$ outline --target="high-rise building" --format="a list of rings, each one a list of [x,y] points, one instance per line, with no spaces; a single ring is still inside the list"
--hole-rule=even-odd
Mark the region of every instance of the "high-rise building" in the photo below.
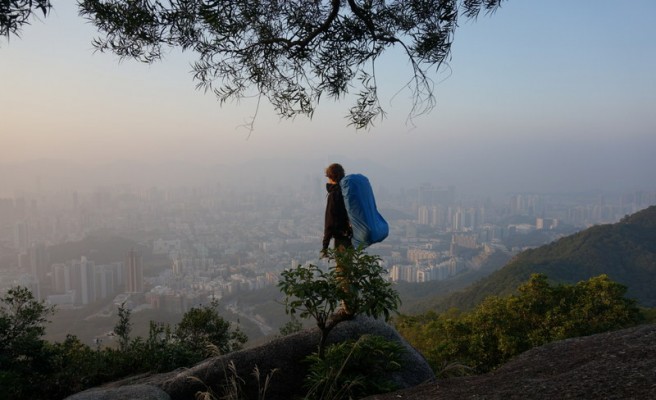
[[[42,286],[48,278],[48,274],[50,269],[49,256],[44,244],[40,244],[32,243],[28,251],[30,272],[38,282]]]
[[[420,206],[418,210],[418,224],[421,225],[428,225],[429,223],[429,208],[426,206]]]
[[[431,225],[435,227],[443,227],[445,219],[446,219],[444,214],[446,208],[443,206],[437,205],[432,207],[431,212]]]
[[[417,274],[418,268],[414,265],[393,265],[390,271],[390,280],[394,282],[402,281],[411,282],[417,282]]]
[[[178,258],[173,260],[172,261],[172,268],[173,274],[177,276],[178,275],[182,274],[183,267],[182,260]]]
[[[125,265],[126,275],[126,292],[131,293],[139,293],[143,292],[143,273],[142,258],[140,254],[133,249],[128,252]]]
[[[28,249],[30,241],[29,228],[26,222],[20,221],[15,224],[14,229],[14,242],[15,248],[21,251],[25,251]]]
[[[463,212],[461,208],[457,208],[454,213],[453,215],[452,222],[452,231],[459,232],[463,230]]]
[[[96,300],[95,281],[95,264],[93,261],[87,260],[87,258],[83,256],[80,262],[80,300],[83,305],[90,304]]]
[[[116,293],[115,286],[116,279],[115,276],[115,265],[108,264],[110,265],[100,265],[96,267],[95,276],[95,289],[96,295],[98,299],[104,299]]]
[[[69,274],[70,278],[70,287],[75,294],[74,299],[75,304],[81,304],[81,291],[82,293],[81,285],[82,287],[81,278],[81,268],[80,261],[76,260],[70,261],[70,270]]]
[[[57,263],[52,265],[51,268],[52,288],[54,293],[61,294],[68,292],[72,289],[71,270],[71,266],[66,264],[61,264]]]

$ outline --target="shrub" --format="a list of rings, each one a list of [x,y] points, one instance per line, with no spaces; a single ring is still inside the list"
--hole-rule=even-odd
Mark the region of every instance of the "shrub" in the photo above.
[[[396,324],[397,329],[409,342],[424,354],[434,370],[438,371],[442,367],[451,363],[467,365],[479,373],[490,371],[515,356],[531,348],[557,340],[603,332],[635,325],[644,319],[634,300],[625,299],[626,288],[603,275],[572,285],[551,286],[544,275],[536,274],[518,288],[518,294],[505,297],[488,297],[471,312],[460,314],[452,312],[443,314],[428,313],[422,316],[400,318]]]
[[[365,315],[377,318],[383,315],[388,321],[391,312],[396,311],[400,303],[398,294],[383,276],[386,272],[380,265],[380,257],[366,254],[361,248],[355,249],[351,248],[343,251],[328,250],[327,256],[341,267],[331,266],[327,272],[312,264],[287,270],[282,273],[282,279],[278,286],[286,296],[285,301],[286,312],[292,316],[299,312],[301,318],[314,318],[321,333],[318,354],[321,358],[325,350],[327,335],[339,323],[358,315]],[[347,303],[350,314],[335,313],[340,303]]]
[[[388,379],[389,372],[400,369],[401,356],[405,350],[400,344],[375,335],[363,335],[357,340],[350,340],[328,346],[323,359],[317,352],[305,359],[310,365],[305,384],[309,389],[306,399],[319,399],[323,400],[338,399],[356,399],[375,394],[388,392],[398,389],[397,385]]]

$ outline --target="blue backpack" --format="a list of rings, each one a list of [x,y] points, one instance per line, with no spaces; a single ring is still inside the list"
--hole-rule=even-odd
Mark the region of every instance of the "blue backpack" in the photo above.
[[[373,191],[369,181],[364,175],[358,174],[350,174],[342,178],[340,182],[341,189],[353,232],[352,242],[355,247],[362,245],[363,249],[369,245],[383,241],[389,235],[389,228],[388,224],[377,209]]]

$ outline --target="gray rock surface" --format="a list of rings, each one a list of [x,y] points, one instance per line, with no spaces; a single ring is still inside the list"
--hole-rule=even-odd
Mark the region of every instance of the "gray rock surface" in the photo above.
[[[237,376],[245,381],[241,385],[248,398],[257,399],[258,388],[263,385],[267,374],[275,370],[266,393],[266,400],[289,400],[304,393],[303,380],[307,372],[307,366],[302,362],[306,356],[316,351],[320,335],[316,328],[273,340],[264,345],[209,359],[191,368],[162,374],[134,377],[83,392],[68,398],[68,400],[83,400],[100,399],[104,400],[133,399],[168,399],[164,397],[136,397],[148,395],[156,396],[163,392],[173,400],[190,400],[195,398],[196,393],[211,391],[219,398],[224,394],[226,384],[233,375],[228,366],[233,364]],[[392,373],[389,378],[396,382],[402,389],[412,387],[435,378],[432,370],[421,354],[407,344],[393,328],[382,321],[364,317],[358,317],[353,320],[340,323],[329,335],[328,342],[332,343],[358,338],[364,334],[373,334],[402,343],[407,349],[402,370]],[[255,366],[259,370],[260,376],[259,381],[253,374]],[[134,397],[128,397],[131,389],[135,389]],[[152,387],[152,394],[143,388]]]
[[[493,372],[484,375],[435,381],[409,389],[381,395],[370,396],[366,400],[387,400],[410,399],[414,400],[499,399],[524,399],[541,400],[566,399],[656,399],[656,325],[650,324],[622,330],[556,342],[525,352]]]
[[[99,388],[87,390],[68,397],[67,400],[171,400],[170,396],[162,390],[154,386],[148,385],[132,385],[128,386],[125,386],[113,388]]]

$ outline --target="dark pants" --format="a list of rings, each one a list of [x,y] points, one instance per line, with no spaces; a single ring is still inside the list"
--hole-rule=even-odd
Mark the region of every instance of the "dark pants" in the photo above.
[[[334,237],[335,248],[337,252],[343,252],[345,249],[353,247],[350,237],[344,236]],[[344,279],[340,282],[343,291],[348,294],[350,290],[348,280]],[[341,274],[345,273],[345,266],[340,264],[339,260],[335,267],[337,272]],[[347,314],[353,312],[346,303],[342,302],[341,306]]]

